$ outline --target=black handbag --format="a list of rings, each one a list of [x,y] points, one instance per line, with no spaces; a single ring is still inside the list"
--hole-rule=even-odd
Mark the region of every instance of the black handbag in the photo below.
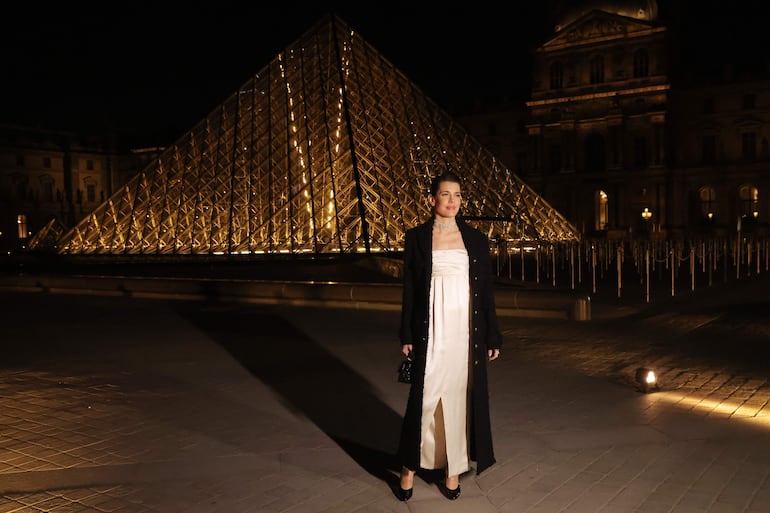
[[[398,382],[410,384],[412,381],[413,359],[411,353],[404,358],[399,367],[398,372]]]

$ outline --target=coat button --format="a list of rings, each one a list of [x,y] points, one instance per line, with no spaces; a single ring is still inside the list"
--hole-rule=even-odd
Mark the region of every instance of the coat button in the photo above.
[[[474,344],[474,348],[478,348],[478,344]]]
[[[477,332],[478,330],[478,328],[476,327],[474,327],[474,332]]]
[[[478,314],[478,310],[474,310],[474,315]]]
[[[474,365],[478,365],[478,360],[476,360],[475,362],[474,360]]]

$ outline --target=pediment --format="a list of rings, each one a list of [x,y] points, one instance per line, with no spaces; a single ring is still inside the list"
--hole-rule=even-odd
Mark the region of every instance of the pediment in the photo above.
[[[541,48],[546,51],[584,45],[608,40],[641,36],[664,31],[664,27],[659,26],[654,23],[630,18],[597,10],[593,10],[568,25],[558,32],[555,37],[545,43]]]

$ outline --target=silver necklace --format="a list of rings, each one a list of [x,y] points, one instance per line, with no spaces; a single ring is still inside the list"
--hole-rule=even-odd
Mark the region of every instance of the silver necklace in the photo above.
[[[457,226],[456,222],[441,222],[437,220],[434,220],[434,226],[436,226],[437,227],[439,231],[448,231],[458,227]]]

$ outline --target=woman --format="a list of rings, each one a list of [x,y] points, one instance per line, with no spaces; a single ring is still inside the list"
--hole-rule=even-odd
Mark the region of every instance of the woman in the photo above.
[[[418,468],[445,469],[445,482],[439,486],[446,497],[456,500],[460,495],[459,475],[470,469],[470,460],[477,461],[476,472],[480,473],[495,462],[492,445],[485,359],[494,360],[500,355],[501,339],[495,309],[492,267],[487,236],[464,222],[458,214],[462,203],[461,180],[455,173],[447,172],[432,181],[428,198],[434,214],[428,221],[407,231],[405,240],[402,312],[399,335],[404,356],[412,353],[414,372],[400,437],[399,456],[402,465],[399,498],[405,502],[412,496],[414,473]]]

